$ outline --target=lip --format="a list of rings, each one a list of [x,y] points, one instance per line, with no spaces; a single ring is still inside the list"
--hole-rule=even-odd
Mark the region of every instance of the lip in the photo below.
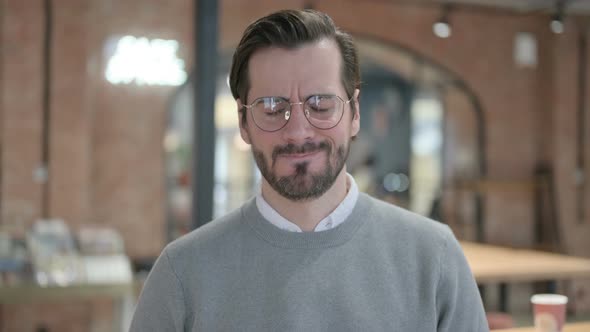
[[[314,152],[303,153],[283,154],[282,153],[279,157],[287,159],[295,160],[304,159],[311,157],[318,154],[319,151],[312,151]]]

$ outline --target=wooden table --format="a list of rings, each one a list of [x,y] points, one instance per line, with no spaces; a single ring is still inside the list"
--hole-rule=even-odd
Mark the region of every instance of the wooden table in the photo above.
[[[507,283],[512,282],[524,282],[547,281],[553,282],[551,289],[555,289],[555,281],[580,278],[590,278],[590,259],[532,250],[518,249],[468,242],[460,242],[475,279],[479,285],[496,282],[500,284],[499,291],[500,310],[507,313],[507,298],[508,294]]]
[[[581,322],[577,323],[569,323],[565,325],[562,331],[563,332],[586,332],[590,331],[590,322]],[[526,327],[524,328],[516,328],[496,330],[492,330],[492,332],[536,332],[534,327]]]
[[[460,242],[477,283],[503,282],[518,282],[545,281],[580,278],[590,278],[590,259],[532,250],[516,249],[470,242]]]
[[[129,322],[135,301],[135,291],[133,283],[126,283],[122,284],[86,284],[72,285],[61,287],[57,286],[43,287],[36,284],[25,284],[13,286],[0,286],[0,304],[4,305],[43,302],[55,302],[77,300],[86,300],[104,297],[112,298],[114,300],[113,315],[114,320],[113,323],[112,331],[128,331]]]

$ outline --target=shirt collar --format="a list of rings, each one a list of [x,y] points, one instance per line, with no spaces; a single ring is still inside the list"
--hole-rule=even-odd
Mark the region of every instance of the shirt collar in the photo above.
[[[339,225],[345,221],[351,213],[358,199],[359,193],[357,185],[353,177],[347,173],[347,184],[348,190],[347,194],[341,203],[328,216],[321,220],[315,228],[314,232],[329,230]],[[288,220],[282,216],[263,198],[261,190],[259,188],[256,198],[256,204],[259,211],[264,218],[272,224],[281,229],[293,232],[302,232],[301,228],[294,223]]]

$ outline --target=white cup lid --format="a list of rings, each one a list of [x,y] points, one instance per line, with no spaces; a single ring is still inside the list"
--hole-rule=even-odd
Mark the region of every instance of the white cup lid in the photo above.
[[[568,301],[568,297],[563,295],[555,294],[536,294],[531,297],[531,303],[538,304],[545,304],[556,305],[567,304]]]

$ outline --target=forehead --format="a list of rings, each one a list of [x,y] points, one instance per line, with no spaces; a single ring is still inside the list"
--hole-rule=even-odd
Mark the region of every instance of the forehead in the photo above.
[[[293,49],[270,47],[256,51],[249,60],[249,71],[250,89],[248,99],[271,95],[289,97],[294,93],[303,96],[315,93],[329,93],[340,94],[343,90],[340,71],[342,61],[338,46],[334,40],[328,39],[323,39],[316,42],[308,43]]]

